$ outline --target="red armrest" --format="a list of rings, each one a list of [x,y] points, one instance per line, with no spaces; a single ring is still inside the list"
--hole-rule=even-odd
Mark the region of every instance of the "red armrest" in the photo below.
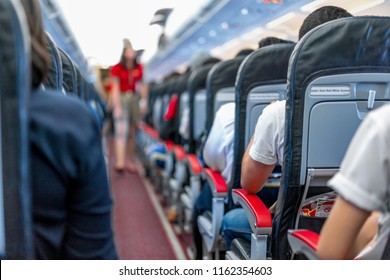
[[[320,237],[318,233],[308,230],[288,230],[288,239],[290,246],[292,250],[295,254],[299,253],[304,254],[307,258],[312,259],[318,259],[318,257],[316,253],[317,249],[318,242]]]
[[[171,152],[173,150],[174,144],[172,141],[168,140],[165,141],[165,147],[166,145],[167,152]]]
[[[236,204],[239,203],[244,209],[247,215],[251,225],[253,232],[257,234],[270,234],[272,231],[272,217],[270,211],[256,194],[249,194],[243,189],[233,189],[233,200]]]
[[[158,139],[159,137],[159,133],[154,129],[150,126],[143,122],[139,123],[139,128],[143,130],[146,133],[155,139]]]
[[[190,171],[192,175],[197,175],[201,174],[203,168],[196,155],[192,154],[188,154],[186,157],[186,162],[188,163]]]
[[[220,197],[222,196],[226,196],[228,191],[228,187],[224,179],[221,174],[217,171],[210,168],[203,168],[203,173],[209,183],[211,189],[214,195],[215,196]]]
[[[175,156],[178,161],[182,161],[185,157],[186,154],[182,146],[178,145],[173,145],[173,146],[172,150]]]
[[[308,230],[294,230],[290,231],[292,236],[295,238],[299,239],[303,242],[305,243],[315,251],[317,250],[317,247],[319,239],[319,234],[315,232]]]

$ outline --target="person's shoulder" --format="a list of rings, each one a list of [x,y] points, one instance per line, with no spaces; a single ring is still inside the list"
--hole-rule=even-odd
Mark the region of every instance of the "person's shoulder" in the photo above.
[[[67,96],[62,94],[62,93],[50,90],[37,90],[31,95],[30,100],[30,114],[32,118],[46,119],[52,119],[61,123],[56,123],[59,125],[66,122],[72,122],[76,125],[83,126],[89,126],[87,123],[95,121],[88,108],[86,103],[80,99],[74,96]]]
[[[218,109],[217,114],[224,115],[228,115],[228,116],[235,113],[235,104],[234,102],[230,102],[223,105]]]
[[[390,118],[388,117],[390,114],[390,104],[386,104],[370,112],[368,116],[371,118],[375,119],[379,119],[388,120],[389,125],[390,123]]]
[[[286,104],[285,100],[281,100],[280,102],[279,100],[269,104],[263,111],[263,114],[268,115],[277,115],[284,114],[285,112],[285,108]]]

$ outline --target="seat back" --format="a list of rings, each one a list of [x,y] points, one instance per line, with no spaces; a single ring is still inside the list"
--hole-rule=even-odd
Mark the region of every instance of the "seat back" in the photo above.
[[[189,144],[187,152],[191,153],[195,153],[197,148],[198,148],[202,131],[204,131],[206,120],[206,82],[208,73],[214,64],[207,64],[209,65],[202,66],[195,70],[191,73],[187,83],[187,88],[189,96]]]
[[[289,43],[287,44],[277,44],[261,48],[250,54],[242,64],[237,77],[236,86],[236,102],[234,146],[233,167],[233,172],[231,188],[236,188],[240,187],[241,171],[241,163],[246,148],[254,132],[257,121],[264,108],[273,101],[284,99],[286,89],[288,64],[290,56],[294,48],[295,44]],[[229,208],[234,207],[230,196],[229,198]]]
[[[245,58],[245,56],[239,56],[229,60],[219,62],[215,64],[207,75],[206,88],[207,99],[206,104],[206,120],[205,135],[208,135],[212,125],[216,111],[220,108],[219,107],[228,102],[234,102],[235,98],[235,89],[234,87],[238,70],[241,64]]]
[[[326,191],[326,182],[338,169],[347,147],[356,129],[368,111],[390,101],[390,74],[389,39],[390,21],[388,17],[374,17],[366,16],[336,20],[317,27],[302,38],[295,48],[289,64],[288,83],[286,98],[286,120],[283,176],[274,219],[271,250],[273,259],[289,259],[290,255],[287,237],[287,229],[298,228],[300,209],[305,197]]]
[[[172,94],[176,94],[178,97],[177,109],[173,124],[174,125],[173,130],[174,132],[173,141],[178,144],[182,144],[182,138],[179,132],[180,121],[182,116],[182,113],[186,105],[185,102],[188,104],[188,94],[186,90],[187,90],[187,85],[190,74],[191,73],[187,72],[178,77],[175,81],[173,85]],[[185,98],[184,95],[185,92],[187,95]],[[182,100],[183,98],[184,96],[184,100]]]
[[[202,89],[195,93],[194,99],[193,114],[193,140],[197,143],[196,146],[198,148],[200,142],[206,125],[206,114],[207,94],[205,89]]]
[[[1,150],[0,159],[0,259],[30,259],[34,258],[31,200],[31,195],[29,175],[28,140],[28,97],[31,91],[30,41],[28,35],[28,29],[23,9],[17,1],[5,0],[0,2],[0,24],[1,28],[0,37],[0,135]]]
[[[62,64],[62,68],[63,78],[62,85],[66,93],[66,94],[75,95],[77,96],[78,94],[77,79],[77,75],[74,63],[73,62],[69,56],[65,52],[65,51],[60,48],[58,48],[58,49]]]
[[[50,68],[49,73],[43,83],[43,84],[46,88],[53,89],[55,93],[56,92],[63,92],[63,77],[62,62],[60,54],[58,49],[56,45],[51,37],[48,33],[46,33],[47,37],[47,46],[50,54],[51,60],[51,64]]]
[[[152,108],[152,124],[154,128],[159,132],[159,128],[163,109],[162,108],[163,104],[162,103],[162,98],[165,87],[165,85],[163,84],[156,84],[153,88],[152,94],[153,98]]]

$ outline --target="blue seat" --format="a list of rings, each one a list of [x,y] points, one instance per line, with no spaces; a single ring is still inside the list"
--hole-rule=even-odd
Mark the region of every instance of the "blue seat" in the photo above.
[[[29,37],[24,36],[28,33],[28,27],[25,23],[24,10],[15,5],[15,1],[5,0],[0,2],[0,23],[1,27],[0,38],[0,101],[1,107],[0,114],[1,130],[0,137],[2,149],[1,158],[1,178],[0,189],[2,204],[0,211],[0,259],[34,259],[30,182],[28,181],[30,171],[28,152],[29,143],[28,134],[28,98],[31,92],[30,59],[30,45]]]
[[[46,33],[47,37],[47,47],[48,47],[51,59],[51,66],[48,74],[43,84],[45,88],[52,89],[56,92],[63,92],[63,73],[62,62],[59,50],[51,37],[48,33]]]

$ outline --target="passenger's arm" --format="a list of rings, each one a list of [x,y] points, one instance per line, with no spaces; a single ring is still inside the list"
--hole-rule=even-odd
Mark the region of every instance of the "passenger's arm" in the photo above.
[[[364,228],[360,234],[358,233],[369,216],[370,212],[357,207],[341,197],[338,197],[332,209],[331,213],[327,219],[321,232],[317,252],[320,259],[351,259],[368,244],[362,244],[361,240],[362,236],[367,236],[367,234],[373,234],[372,225]]]
[[[266,181],[272,172],[276,164],[268,165],[262,163],[257,161],[253,160],[249,154],[249,152],[253,144],[254,138],[253,136],[247,148],[242,161],[241,180],[241,184],[242,188],[246,190],[249,193],[255,193],[259,192]]]

